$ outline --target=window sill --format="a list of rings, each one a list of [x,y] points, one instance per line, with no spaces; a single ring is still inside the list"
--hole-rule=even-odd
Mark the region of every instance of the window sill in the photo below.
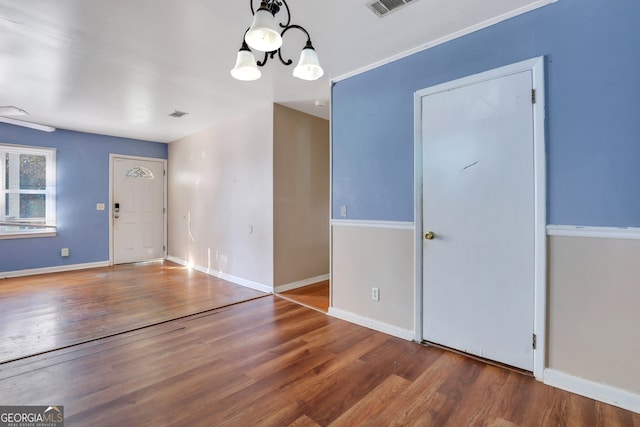
[[[37,238],[44,237],[55,237],[58,233],[55,231],[33,231],[31,232],[24,232],[6,233],[0,234],[0,240],[9,239]]]

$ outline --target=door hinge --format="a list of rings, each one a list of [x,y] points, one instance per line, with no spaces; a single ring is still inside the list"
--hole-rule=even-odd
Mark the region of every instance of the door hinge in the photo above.
[[[166,247],[167,246],[163,245],[163,252],[166,251]]]
[[[537,344],[537,337],[535,333],[533,334],[532,335],[532,347],[535,351]]]
[[[166,176],[166,170],[163,170],[163,176]]]
[[[163,214],[166,213],[166,208],[163,208]]]
[[[531,100],[532,104],[535,104],[536,102],[536,91],[535,89],[531,89]]]

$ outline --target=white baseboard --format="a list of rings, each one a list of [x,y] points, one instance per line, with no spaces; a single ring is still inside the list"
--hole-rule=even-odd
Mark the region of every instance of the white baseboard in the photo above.
[[[640,395],[632,392],[607,385],[594,382],[567,374],[553,369],[545,369],[544,374],[544,383],[548,385],[574,393],[609,404],[634,412],[640,413]]]
[[[81,264],[65,265],[50,267],[31,269],[12,271],[4,272],[0,272],[0,278],[9,278],[43,274],[61,272],[93,268],[109,266],[109,261],[104,261],[100,262],[86,263]]]
[[[192,269],[224,280],[246,287],[263,292],[271,294],[274,292],[273,287],[248,280],[212,269],[201,266],[195,265],[191,267]],[[188,264],[185,260],[171,256],[167,256],[167,260],[183,266],[188,266]]]
[[[324,281],[329,280],[330,276],[328,273],[324,275],[318,276],[298,281],[287,284],[275,286],[275,292],[283,292],[295,289],[314,284],[320,282]]]
[[[333,307],[329,307],[328,314],[334,317],[378,331],[409,341],[415,341],[415,335],[413,330],[407,330],[372,319],[361,316],[345,311]]]

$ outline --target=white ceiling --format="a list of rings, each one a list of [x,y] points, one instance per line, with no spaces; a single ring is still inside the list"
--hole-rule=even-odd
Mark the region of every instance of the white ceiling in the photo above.
[[[326,75],[313,83],[292,78],[292,67],[285,67],[276,58],[262,68],[262,79],[252,82],[235,81],[230,75],[244,32],[251,22],[250,1],[244,0],[0,0],[0,106],[14,105],[31,114],[15,118],[66,129],[165,142],[169,142],[197,132],[242,110],[276,102],[325,118],[329,116],[330,82],[452,37],[543,5],[555,0],[418,0],[382,18],[375,16],[365,5],[367,0],[289,1],[292,23],[301,25],[309,31]],[[292,30],[285,35],[282,53],[295,61],[305,41],[301,33]],[[186,111],[189,115],[179,119],[168,117],[175,110]],[[315,100],[325,101],[326,107],[315,107]]]

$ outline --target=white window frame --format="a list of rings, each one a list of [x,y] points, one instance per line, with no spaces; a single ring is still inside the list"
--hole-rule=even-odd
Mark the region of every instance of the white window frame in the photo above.
[[[56,225],[56,148],[24,146],[0,143],[0,239],[7,239],[56,236]],[[46,216],[44,224],[40,223],[34,224],[34,228],[28,230],[10,231],[4,230],[5,226],[16,225],[21,225],[29,222],[27,221],[16,221],[15,223],[10,220],[6,220],[5,215],[6,208],[5,203],[7,192],[5,182],[6,172],[5,167],[5,161],[7,153],[44,156],[46,160],[46,183],[45,190],[20,190],[19,193],[26,194],[45,194],[45,212]]]

